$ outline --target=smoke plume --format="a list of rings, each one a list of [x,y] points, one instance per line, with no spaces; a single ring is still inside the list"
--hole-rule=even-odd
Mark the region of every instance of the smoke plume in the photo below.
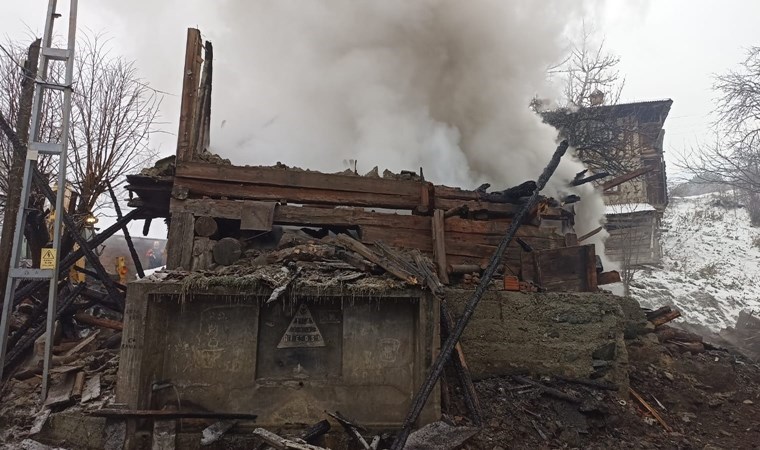
[[[438,183],[473,188],[486,181],[498,190],[538,177],[556,147],[557,132],[541,120],[528,106],[533,96],[556,97],[556,89],[547,82],[546,68],[560,60],[567,43],[564,34],[568,22],[581,20],[576,2],[537,2],[529,0],[492,0],[464,1],[446,0],[320,1],[228,0],[220,2],[182,2],[184,14],[194,10],[207,24],[198,24],[215,46],[214,85],[212,108],[212,150],[238,164],[268,165],[276,162],[327,171],[341,171],[354,159],[361,174],[377,166],[395,171],[424,169],[426,179]],[[589,185],[573,190],[583,198],[578,207],[576,229],[579,235],[599,227],[605,209],[601,198]],[[571,192],[566,183],[584,167],[571,156],[566,156],[546,192],[557,197]]]

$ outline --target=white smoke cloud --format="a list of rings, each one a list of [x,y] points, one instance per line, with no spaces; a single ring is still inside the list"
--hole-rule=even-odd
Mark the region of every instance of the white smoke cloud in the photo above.
[[[343,170],[345,160],[357,160],[360,174],[377,165],[395,171],[423,168],[428,181],[471,188],[487,181],[499,190],[538,176],[556,147],[556,132],[527,107],[534,96],[557,97],[556,88],[548,83],[545,69],[560,59],[568,44],[564,34],[568,23],[579,23],[589,6],[575,2],[537,2],[530,0],[416,0],[355,1],[351,0],[294,1],[280,0],[229,0],[216,2],[182,1],[183,14],[197,13],[205,38],[213,41],[215,49],[212,142],[212,150],[238,164],[268,165],[277,162],[328,171]],[[581,235],[598,227],[604,212],[603,198],[588,185],[573,190],[583,198],[578,208],[576,231]],[[546,193],[557,196],[571,192],[566,183],[584,167],[571,156],[566,156]],[[179,75],[181,64],[162,69],[176,71]],[[162,29],[174,25],[169,15]],[[601,243],[604,235],[598,234],[594,242]],[[164,7],[162,16],[172,9]]]

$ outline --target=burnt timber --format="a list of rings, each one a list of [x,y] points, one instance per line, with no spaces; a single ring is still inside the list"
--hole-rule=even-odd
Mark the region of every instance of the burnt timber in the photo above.
[[[198,256],[207,252],[219,239],[231,237],[245,242],[245,230],[269,231],[276,227],[320,228],[334,232],[355,232],[361,243],[371,246],[380,241],[393,247],[419,250],[435,262],[438,277],[446,284],[450,282],[446,268],[452,265],[486,265],[520,207],[519,198],[505,204],[503,196],[429,183],[416,174],[386,178],[360,176],[351,172],[331,174],[282,166],[234,166],[208,152],[212,53],[208,43],[204,46],[197,29],[188,31],[177,154],[173,161],[162,160],[156,171],[127,177],[132,205],[141,208],[141,219],[170,218],[167,269],[202,270],[207,263],[198,264]],[[593,248],[578,246],[573,229],[573,213],[564,210],[552,199],[542,197],[517,232],[518,241],[508,246],[499,272],[519,276],[538,284],[540,273],[557,290],[588,291],[596,290]],[[556,259],[539,253],[566,248],[565,253],[577,253],[580,257],[563,259],[576,265],[568,271],[579,279],[564,284],[551,274]],[[210,218],[229,225],[208,242],[194,233],[196,219],[207,222]],[[539,267],[542,261],[550,261],[545,267]],[[194,249],[193,242],[202,247]]]

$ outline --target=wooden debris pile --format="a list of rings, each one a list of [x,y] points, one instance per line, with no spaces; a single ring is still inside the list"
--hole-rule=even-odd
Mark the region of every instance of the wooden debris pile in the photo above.
[[[707,349],[714,348],[709,344],[705,342],[702,336],[688,331],[666,325],[666,324],[675,319],[681,317],[681,312],[667,305],[646,313],[646,318],[653,327],[659,341],[678,353],[682,353],[689,352],[693,354],[702,353]]]
[[[27,436],[33,437],[42,431],[45,424],[52,412],[69,411],[86,411],[98,409],[113,402],[119,359],[120,332],[107,328],[87,330],[88,334],[81,338],[67,336],[65,332],[58,333],[53,351],[53,367],[51,371],[51,387],[45,399],[39,400],[42,368],[41,363],[44,342],[39,338],[35,344],[33,353],[21,361],[3,385],[2,398],[0,405],[0,423],[4,423],[4,433],[0,435],[0,442],[13,442]]]

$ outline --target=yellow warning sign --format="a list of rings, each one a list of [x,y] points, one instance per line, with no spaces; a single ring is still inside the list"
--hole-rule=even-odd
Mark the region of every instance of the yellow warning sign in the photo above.
[[[302,303],[283,336],[277,348],[321,347],[326,345],[322,336],[306,304]]]
[[[56,250],[52,248],[43,248],[41,252],[41,258],[40,269],[56,269]]]

